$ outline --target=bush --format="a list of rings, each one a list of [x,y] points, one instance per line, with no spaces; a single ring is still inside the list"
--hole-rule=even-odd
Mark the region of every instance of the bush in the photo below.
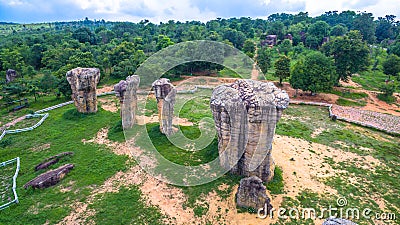
[[[2,139],[0,142],[0,147],[3,148],[4,148],[12,144],[12,139],[10,138],[4,138],[6,139]]]
[[[379,100],[384,101],[390,104],[396,102],[396,98],[393,96],[388,96],[384,94],[378,94],[377,97]]]
[[[62,119],[71,120],[76,120],[88,117],[89,116],[96,114],[94,113],[81,113],[77,111],[77,109],[73,108],[75,109],[71,109],[65,112],[62,117],[64,118]]]

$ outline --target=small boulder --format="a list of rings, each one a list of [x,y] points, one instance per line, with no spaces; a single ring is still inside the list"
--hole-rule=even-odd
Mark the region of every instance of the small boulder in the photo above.
[[[257,211],[262,208],[267,212],[267,216],[272,208],[270,200],[266,193],[266,188],[263,184],[261,179],[255,176],[250,177],[242,179],[239,186],[237,194],[236,193],[237,206],[242,207],[255,209]]]

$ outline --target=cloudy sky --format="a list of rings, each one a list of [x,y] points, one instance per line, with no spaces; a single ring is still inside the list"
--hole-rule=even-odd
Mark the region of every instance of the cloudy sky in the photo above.
[[[90,19],[103,19],[113,21],[131,21],[136,22],[144,19],[148,19],[153,22],[157,23],[161,21],[176,20],[184,21],[191,20],[196,20],[205,21],[219,17],[225,18],[234,17],[240,17],[265,18],[269,15],[279,12],[296,13],[301,11],[308,12],[312,16],[316,16],[328,11],[338,10],[339,11],[348,10],[372,12],[377,17],[392,14],[400,18],[400,0],[175,0],[171,1],[159,0],[53,0],[49,1],[41,0],[0,0],[0,22],[16,22],[23,23],[78,20],[88,17]]]

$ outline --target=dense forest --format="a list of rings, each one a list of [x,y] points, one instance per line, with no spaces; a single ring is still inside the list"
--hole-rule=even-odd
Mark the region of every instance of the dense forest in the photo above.
[[[267,78],[274,77],[281,82],[289,81],[294,88],[315,93],[329,90],[334,86],[339,84],[339,80],[346,80],[354,74],[366,71],[370,74],[378,73],[385,74],[385,80],[378,87],[388,99],[396,90],[397,81],[400,77],[400,22],[392,15],[376,18],[371,13],[348,11],[339,12],[333,11],[313,18],[302,12],[295,15],[282,13],[269,16],[267,20],[246,18],[215,19],[205,23],[196,21],[185,22],[173,21],[157,24],[144,20],[138,23],[122,22],[92,21],[87,18],[81,21],[34,24],[18,24],[0,23],[0,89],[3,103],[21,99],[25,97],[35,98],[43,96],[54,96],[58,98],[62,95],[69,97],[69,86],[64,77],[67,71],[76,67],[96,67],[102,69],[102,83],[111,83],[135,73],[135,71],[146,58],[161,49],[181,42],[195,40],[209,40],[223,42],[239,49],[255,59]],[[194,75],[198,72],[207,72],[221,76],[225,75],[224,68],[202,63],[200,64],[193,63],[179,68],[166,75],[178,80],[181,75]],[[14,82],[6,82],[6,71],[9,69],[15,70],[18,76]],[[268,35],[276,35],[277,40],[273,47],[264,44]]]

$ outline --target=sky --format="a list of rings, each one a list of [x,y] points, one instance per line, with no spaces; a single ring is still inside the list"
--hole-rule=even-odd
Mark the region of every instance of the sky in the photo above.
[[[159,0],[43,0],[0,0],[0,22],[32,23],[62,21],[81,20],[87,17],[92,20],[96,20],[103,19],[107,21],[127,21],[136,22],[147,19],[154,23],[165,22],[169,20],[182,21],[188,21],[195,20],[204,22],[210,20],[218,18],[242,17],[261,18],[266,18],[270,15],[276,13],[290,13],[307,12],[312,16],[317,16],[329,11],[339,11],[350,10],[364,12],[364,11],[373,13],[375,17],[382,17],[386,15],[395,15],[400,18],[400,0],[175,0],[171,1]]]

